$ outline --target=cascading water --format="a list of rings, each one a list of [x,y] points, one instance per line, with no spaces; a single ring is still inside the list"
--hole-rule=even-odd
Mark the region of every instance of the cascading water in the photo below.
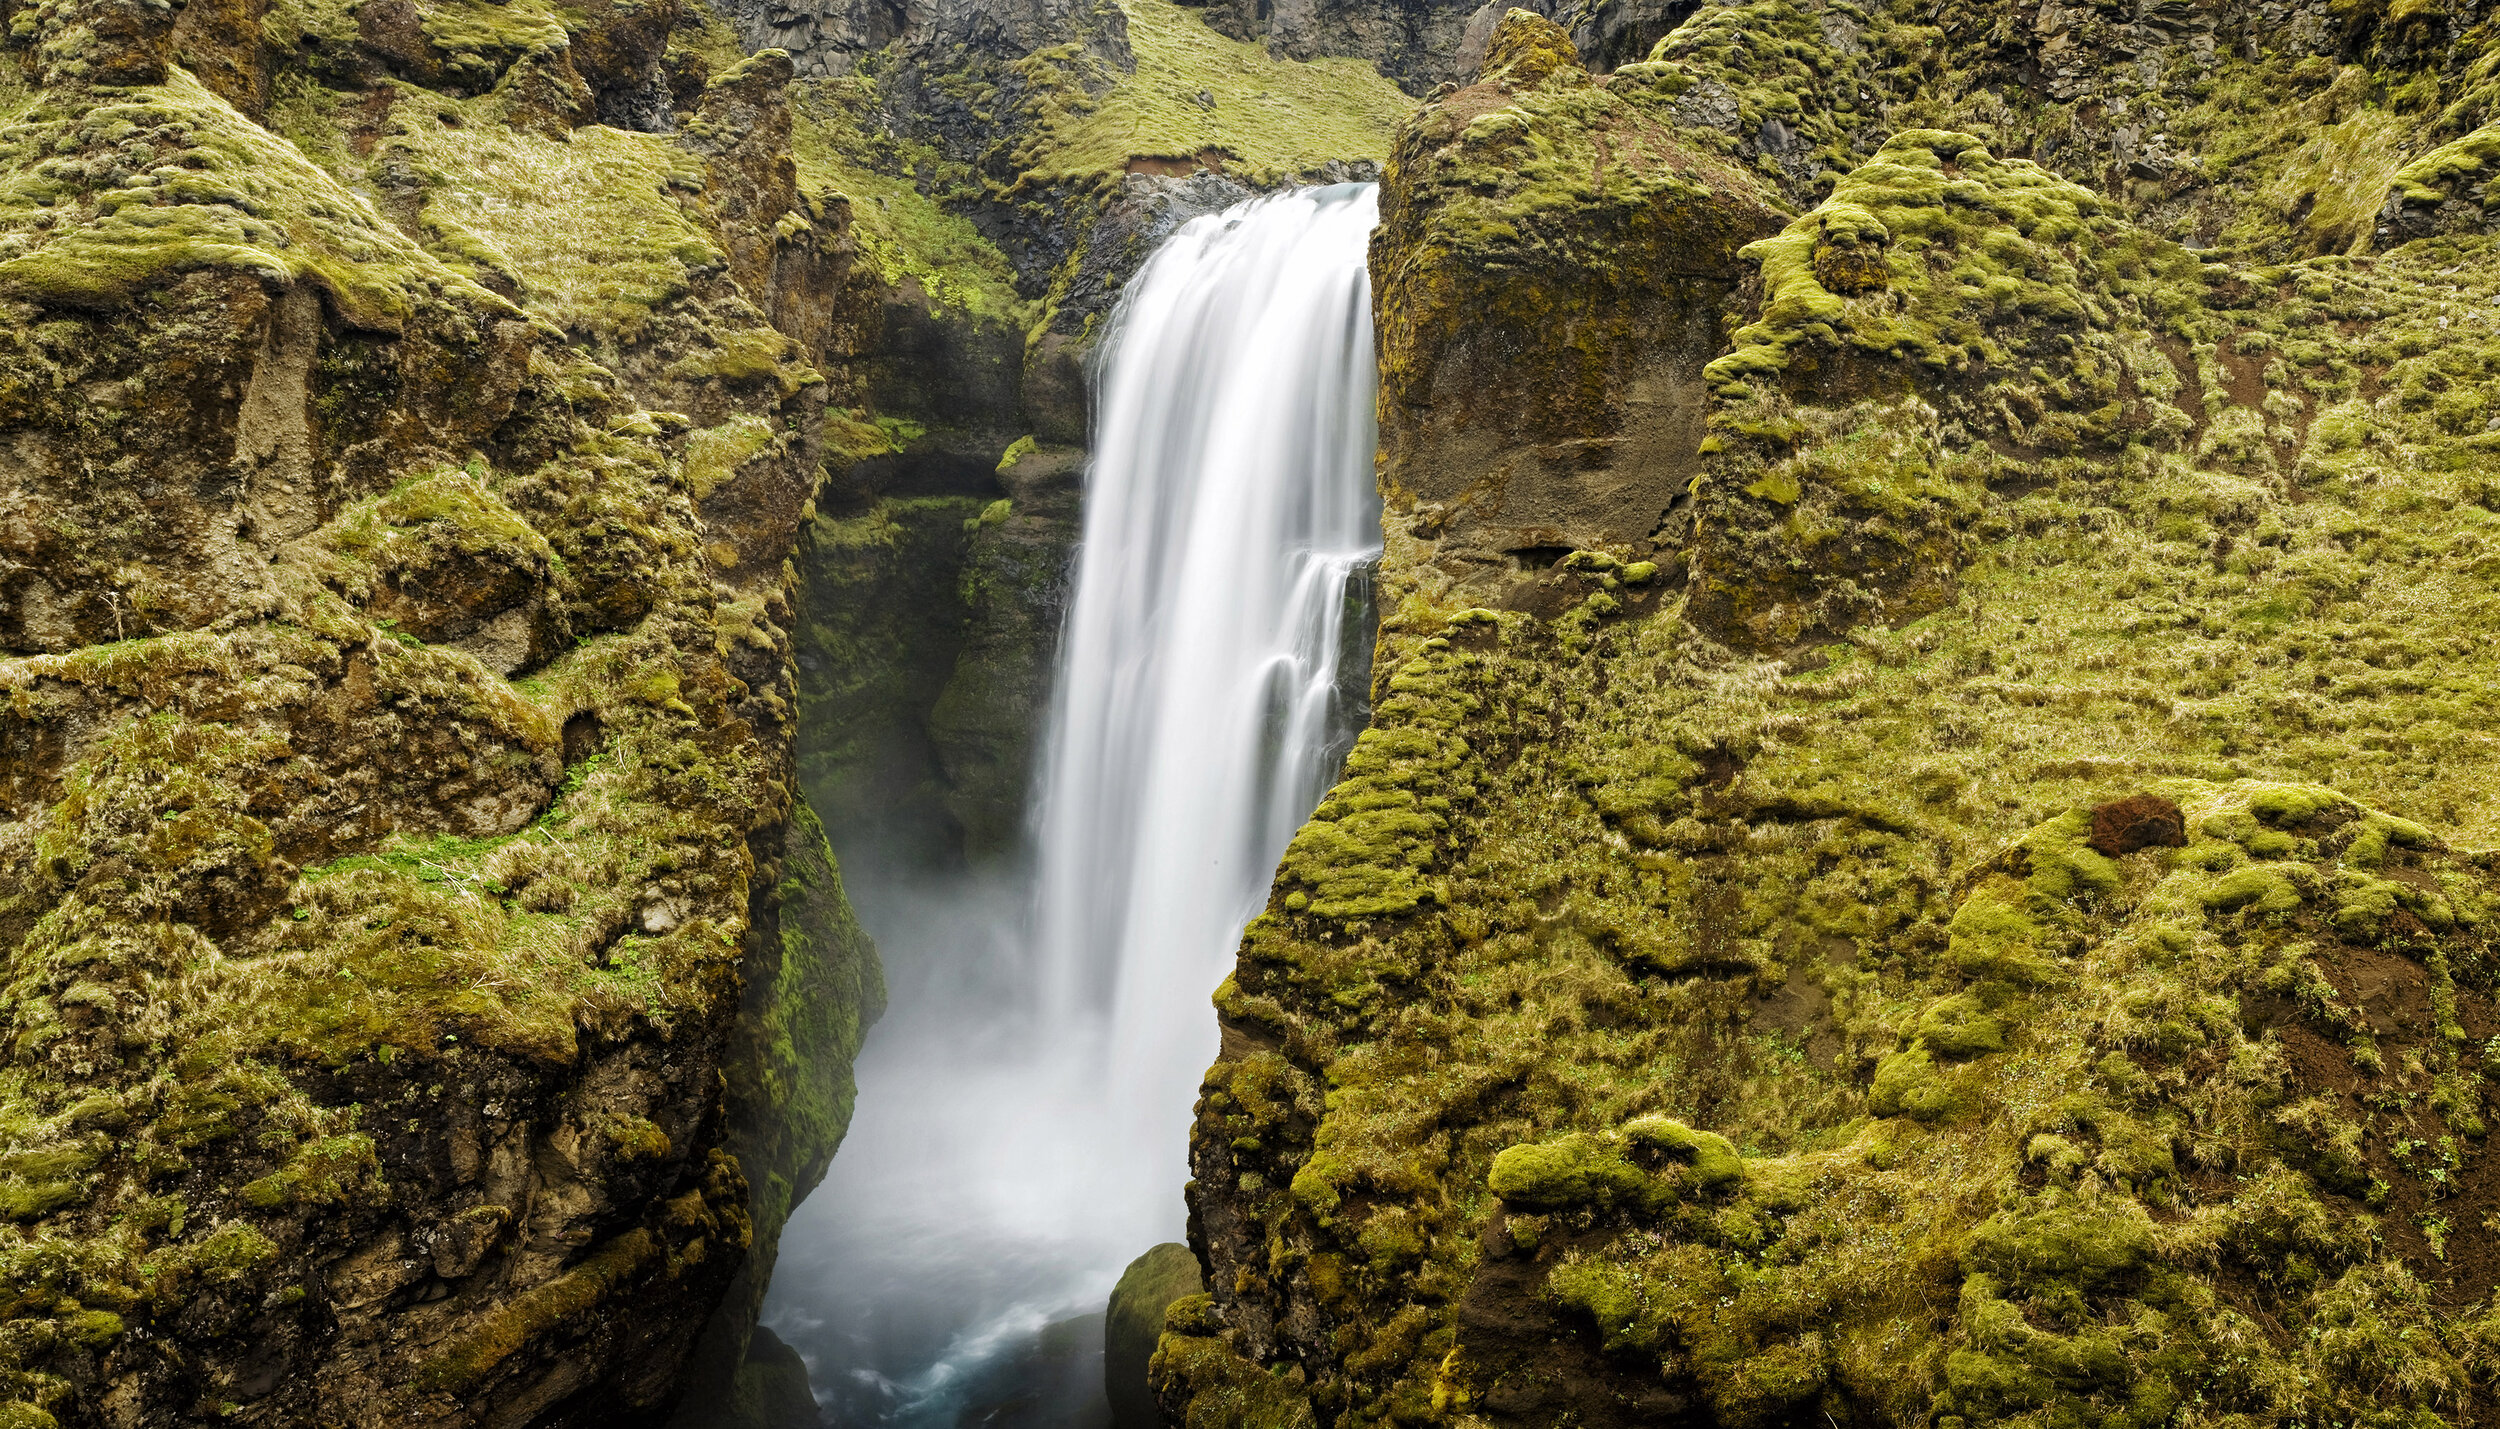
[[[1107,1138],[1127,1150],[1113,1213],[1129,1230],[1178,1229],[1190,1100],[1217,1043],[1205,1000],[1228,964],[1243,923],[1259,909],[1285,844],[1325,789],[1347,583],[1376,550],[1372,349],[1365,248],[1375,215],[1374,190],[1348,185],[1258,203],[1182,228],[1140,273],[1124,306],[1104,378],[1079,580],[1067,627],[1040,821],[1039,937],[1048,1021],[1105,1034]]]
[[[765,1318],[803,1354],[839,1425],[1080,1424],[1099,1412],[1099,1322],[1062,1332],[1078,1369],[1045,1329],[1099,1307],[1127,1260],[1182,1231],[1187,1127],[1198,1078],[1218,1044],[1208,1000],[1292,833],[1324,791],[1352,715],[1339,695],[1349,591],[1377,549],[1372,348],[1365,246],[1377,212],[1373,188],[1349,185],[1274,195],[1183,226],[1130,282],[1104,342],[1084,527],[1034,820],[1036,865],[1031,881],[854,891],[889,963],[893,1006],[861,1061],[858,1115],[823,1188],[793,1217]]]

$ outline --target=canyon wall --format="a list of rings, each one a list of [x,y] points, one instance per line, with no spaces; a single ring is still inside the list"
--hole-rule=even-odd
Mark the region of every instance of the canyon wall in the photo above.
[[[786,60],[742,55],[677,6],[192,9],[103,4],[16,6],[0,92],[0,511],[1,747],[0,936],[9,972],[1,1247],[11,1329],[0,1384],[9,1423],[655,1423],[715,1306],[760,1274],[789,1203],[819,1175],[848,1115],[848,1063],[881,998],[875,952],[851,920],[820,824],[792,789],[794,548],[822,471],[873,445],[855,415],[884,285],[860,270],[845,202],[800,191],[791,162]],[[743,1322],[709,1355],[727,1376],[744,1355]]]
[[[1380,159],[1406,98],[1357,61],[1298,66],[1218,35],[1173,5],[1017,16],[960,7],[826,64],[822,46],[757,53],[751,19],[695,3],[0,1],[0,943],[8,962],[0,1120],[0,1422],[21,1426],[197,1422],[781,1425],[812,1420],[802,1366],[753,1326],[783,1219],[819,1178],[850,1116],[850,1062],[883,1000],[875,951],[851,915],[831,847],[945,865],[1012,855],[1062,596],[1086,423],[1083,366],[1126,276],[1177,224],[1289,179]],[[975,93],[975,70],[1011,79],[1014,106]]]
[[[1510,11],[1470,86],[1445,88],[1400,132],[1374,243],[1386,537],[1374,723],[1292,850],[1216,1001],[1226,1047],[1201,1089],[1190,1201],[1210,1294],[1174,1306],[1152,1372],[1172,1424],[2478,1424],[2495,1412],[2500,1170],[2486,1146],[2500,970],[2500,782],[2493,779],[2500,491],[2490,476],[2500,273],[2481,203],[2494,114],[2484,16],[2471,6],[1870,7],[1769,0],[1696,9],[1641,57],[1580,58],[1586,18]]]

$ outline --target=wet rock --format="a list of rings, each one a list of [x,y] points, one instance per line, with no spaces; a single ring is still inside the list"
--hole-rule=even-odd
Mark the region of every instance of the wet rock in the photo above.
[[[928,714],[928,731],[946,781],[945,805],[962,830],[966,856],[977,861],[1015,853],[1023,836],[1026,798],[1034,777],[1035,744],[1046,721],[1059,632],[1062,627],[1080,521],[1079,500],[1085,453],[1067,448],[1040,448],[1022,456],[999,475],[1009,494],[1003,514],[992,504],[974,523],[957,583],[966,596],[966,637],[949,679]]]
[[[1109,311],[1123,286],[1166,237],[1193,219],[1214,214],[1254,196],[1253,190],[1220,173],[1202,171],[1181,177],[1134,172],[1121,178],[1114,195],[1083,240],[1080,264],[1060,304],[1056,327],[1072,334]]]
[[[1160,1423],[1148,1377],[1148,1365],[1163,1329],[1166,1309],[1175,1301],[1204,1292],[1198,1260],[1185,1244],[1163,1244],[1141,1255],[1126,1268],[1113,1292],[1105,1322],[1104,1375],[1114,1429],[1153,1429]]]

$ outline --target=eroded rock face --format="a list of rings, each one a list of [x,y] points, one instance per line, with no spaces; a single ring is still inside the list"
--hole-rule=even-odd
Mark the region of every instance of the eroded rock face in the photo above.
[[[857,400],[849,345],[874,327],[878,288],[851,273],[846,212],[802,201],[791,178],[779,59],[726,69],[678,113],[620,104],[686,138],[582,127],[614,96],[646,94],[678,11],[509,5],[481,17],[456,6],[365,6],[359,28],[238,43],[168,7],[34,6],[0,63],[33,75],[0,148],[0,945],[8,961],[0,1103],[0,1291],[15,1329],[0,1356],[0,1419],[28,1425],[160,1425],[221,1413],[284,1423],[631,1424],[664,1417],[717,1306],[708,1373],[735,1377],[777,1226],[839,1140],[860,1027],[880,1006],[874,951],[850,919],[820,826],[792,791],[791,549],[827,456],[827,399]],[[289,96],[292,143],[254,122],[273,87]]]
[[[1922,17],[1780,3],[1703,9],[1599,83],[1564,61],[1560,25],[1514,10],[1487,39],[1480,86],[1443,95],[1400,138],[1375,247],[1388,548],[1373,723],[1295,844],[1215,1003],[1224,1035],[1193,1132],[1192,1232],[1210,1292],[1171,1307],[1153,1373],[1172,1424],[1733,1425],[2474,1419],[2490,1412],[2500,1244],[2475,1208],[2500,1192],[2482,1043],[2500,1028],[2500,814],[2489,757],[2500,643],[2438,611],[2488,611],[2485,371],[2483,350],[2500,267],[2478,214],[2489,99],[2464,19],[2367,12],[2331,33],[2278,6]],[[2044,35],[2092,36],[2099,53],[2057,52],[2051,96],[2030,88]],[[1652,421],[1632,397],[1672,381],[1693,395],[1681,426]],[[2111,162],[2119,125],[2135,155],[2232,152],[2230,165]],[[1519,540],[1525,510],[1551,511],[1552,549]],[[1552,455],[1580,449],[1600,479],[1575,485]]]
[[[958,481],[931,493],[897,491],[867,497],[844,513],[822,512],[806,534],[801,556],[807,573],[800,678],[812,717],[798,747],[801,775],[812,796],[836,818],[845,855],[891,873],[953,869],[1023,855],[1024,812],[1048,700],[1079,525],[1080,449],[1038,446],[1026,438],[985,481]]]
[[[1348,55],[1368,60],[1411,93],[1419,95],[1464,69],[1462,58],[1475,9],[1467,0],[1429,0],[1425,3],[1380,6],[1344,3],[1340,0],[1201,0],[1209,25],[1232,37],[1261,42],[1275,53],[1304,61],[1326,55]]]
[[[1380,475],[1396,554],[1383,588],[1391,605],[1420,583],[1497,597],[1514,580],[1581,546],[1651,549],[1698,467],[1710,397],[1701,372],[1720,347],[1719,310],[1739,282],[1738,248],[1777,227],[1776,193],[1754,177],[1686,147],[1646,92],[1597,84],[1579,64],[1561,29],[1521,11],[1487,60],[1484,78],[1429,105],[1404,133],[1386,176],[1374,253],[1384,418]],[[1512,215],[1523,210],[1541,215],[1524,231]]]

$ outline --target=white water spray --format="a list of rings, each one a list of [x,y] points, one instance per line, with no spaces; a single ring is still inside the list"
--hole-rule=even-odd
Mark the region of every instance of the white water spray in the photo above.
[[[1376,214],[1373,189],[1351,186],[1279,197],[1184,226],[1139,273],[1119,315],[1104,371],[1079,577],[1066,631],[1039,822],[1039,947],[1048,1022],[1099,1025],[1107,1038],[1106,1131],[1125,1151],[1117,1190],[1134,1227],[1176,1226],[1191,1099],[1217,1041],[1205,1000],[1228,966],[1243,923],[1259,909],[1287,840],[1325,790],[1348,582],[1377,549],[1377,503],[1372,484],[1374,363],[1364,247]]]
[[[1097,1308],[1129,1258],[1182,1232],[1188,1122],[1200,1074],[1218,1049],[1209,1000],[1286,844],[1326,788],[1349,713],[1338,698],[1350,584],[1377,550],[1373,354],[1365,246],[1377,212],[1372,188],[1347,185],[1264,198],[1182,227],[1130,282],[1104,343],[1082,540],[1035,809],[1036,871],[1022,927],[981,920],[961,887],[859,901],[895,972],[894,1006],[863,1059],[857,1119],[824,1187],[793,1219],[767,1320],[809,1357],[847,1422],[949,1426],[1048,1321]]]

